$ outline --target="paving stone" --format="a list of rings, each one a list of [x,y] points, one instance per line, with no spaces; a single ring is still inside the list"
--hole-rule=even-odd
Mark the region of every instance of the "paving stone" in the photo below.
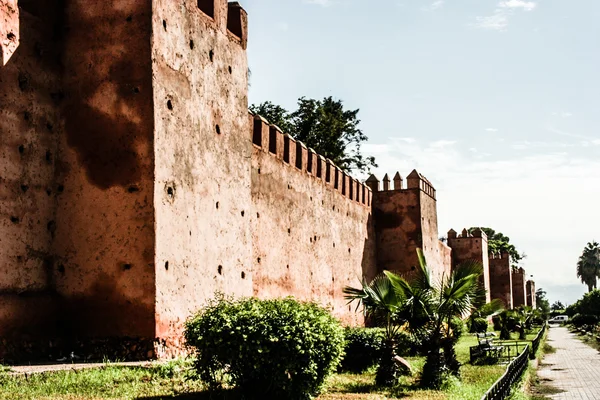
[[[545,356],[538,370],[538,375],[541,380],[546,380],[546,384],[562,391],[561,393],[547,395],[547,398],[563,400],[587,400],[596,399],[600,400],[600,353],[577,338],[576,334],[570,333],[567,328],[551,326],[549,330],[547,343],[555,348],[556,352]]]

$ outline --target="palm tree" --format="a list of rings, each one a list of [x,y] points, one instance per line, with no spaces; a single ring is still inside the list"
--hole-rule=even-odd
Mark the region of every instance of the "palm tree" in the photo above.
[[[475,308],[469,317],[470,333],[476,333],[474,330],[475,326],[474,321],[478,319],[483,319],[487,320],[488,318],[493,317],[501,313],[504,309],[503,302],[499,299],[492,299],[490,303],[485,303],[485,297],[477,303],[480,304],[474,304]]]
[[[449,276],[443,275],[439,282],[433,284],[430,279],[431,275],[424,259],[421,249],[417,249],[419,268],[408,278],[386,271],[369,284],[364,283],[360,289],[345,287],[344,292],[350,302],[359,301],[367,315],[384,314],[386,323],[386,352],[382,357],[377,374],[377,384],[394,384],[396,377],[392,366],[395,353],[394,340],[400,325],[406,324],[409,331],[425,339],[428,352],[421,382],[425,387],[438,388],[442,385],[446,371],[458,375],[459,366],[454,349],[457,339],[451,329],[451,318],[467,316],[486,293],[478,281],[483,267],[477,263],[466,263],[458,266]]]
[[[589,242],[585,248],[577,263],[577,276],[582,280],[580,281],[588,286],[588,293],[597,288],[597,278],[600,277],[600,244],[595,241],[593,242]]]
[[[400,296],[398,291],[393,288],[392,283],[386,274],[377,275],[369,284],[363,277],[362,288],[345,287],[343,290],[346,299],[353,301],[358,301],[358,305],[362,304],[364,313],[370,320],[378,322],[385,327],[384,341],[382,355],[376,376],[376,385],[390,386],[397,382],[400,372],[395,363],[395,344],[400,328],[395,316],[405,302],[404,298]]]

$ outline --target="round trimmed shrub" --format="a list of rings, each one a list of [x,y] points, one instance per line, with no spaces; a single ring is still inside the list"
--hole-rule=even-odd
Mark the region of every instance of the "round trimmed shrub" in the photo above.
[[[457,317],[453,317],[450,321],[450,328],[452,332],[452,337],[456,340],[457,340],[461,337],[464,332],[464,322],[461,318]]]
[[[488,321],[484,318],[474,318],[470,320],[470,333],[483,333],[487,332],[488,326]]]
[[[341,363],[340,370],[359,373],[364,371],[378,363],[381,357],[382,346],[384,339],[384,330],[380,328],[348,327],[345,330],[345,338],[346,344],[344,352],[345,353]]]
[[[188,345],[194,348],[196,355],[196,369],[200,378],[212,388],[220,388],[225,382],[241,391],[246,398],[261,398],[310,399],[319,393],[327,376],[335,370],[342,356],[344,345],[344,331],[338,321],[330,315],[328,311],[314,303],[301,303],[291,298],[271,300],[248,298],[237,300],[220,296],[186,322],[185,339]]]

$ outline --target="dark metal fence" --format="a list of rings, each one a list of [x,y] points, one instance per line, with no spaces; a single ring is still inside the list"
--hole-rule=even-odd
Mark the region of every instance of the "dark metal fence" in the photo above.
[[[508,366],[505,372],[483,396],[480,400],[501,400],[506,398],[510,395],[512,386],[522,375],[527,366],[531,351],[529,345],[526,346],[522,353],[513,360]]]
[[[530,358],[533,359],[535,358],[535,355],[539,347],[540,343],[545,331],[547,328],[547,323],[544,323],[544,324],[536,336],[533,340],[531,346]]]

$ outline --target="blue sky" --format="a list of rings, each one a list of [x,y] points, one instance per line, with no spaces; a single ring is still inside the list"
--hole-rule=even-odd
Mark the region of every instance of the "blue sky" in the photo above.
[[[404,177],[415,167],[437,188],[440,237],[453,227],[457,231],[469,226],[490,226],[506,234],[527,257],[523,265],[539,286],[546,289],[551,300],[574,301],[586,290],[575,276],[575,263],[587,241],[600,240],[600,26],[600,0],[255,0],[242,3],[249,14],[249,60],[251,71],[250,103],[270,100],[292,110],[299,96],[318,98],[330,95],[343,100],[347,108],[360,109],[361,127],[370,139],[363,152],[376,157],[379,167],[374,171],[378,177],[399,171]]]

